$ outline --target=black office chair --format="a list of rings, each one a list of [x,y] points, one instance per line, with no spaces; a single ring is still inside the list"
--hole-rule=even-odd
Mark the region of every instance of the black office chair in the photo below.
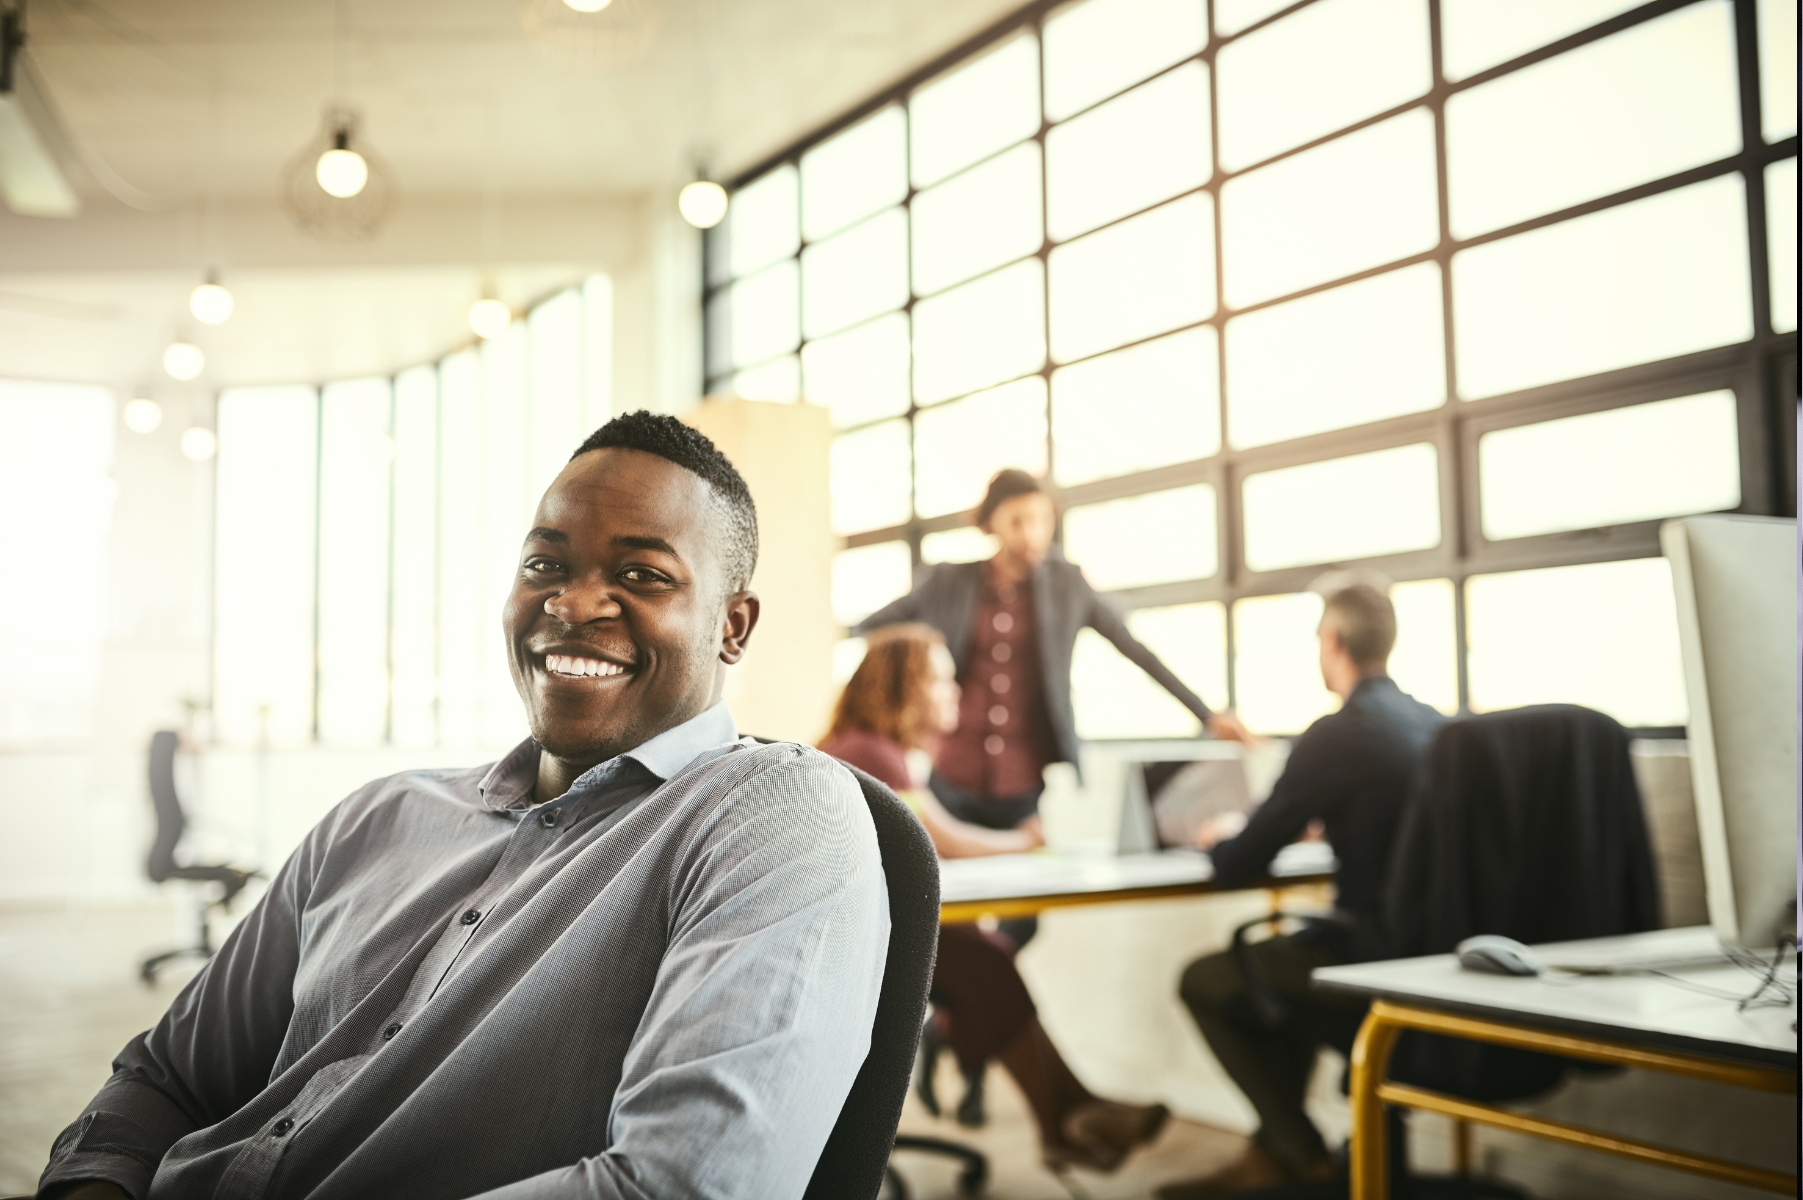
[[[143,960],[140,972],[144,984],[154,984],[157,969],[166,961],[187,956],[210,958],[215,951],[210,939],[209,918],[213,909],[228,910],[235,897],[257,873],[226,866],[183,866],[176,863],[175,852],[185,830],[186,820],[175,785],[174,763],[179,743],[178,733],[166,730],[153,733],[149,755],[149,786],[156,817],[156,835],[147,860],[147,875],[157,885],[171,879],[221,884],[221,893],[200,908],[197,939],[193,945],[164,952]]]

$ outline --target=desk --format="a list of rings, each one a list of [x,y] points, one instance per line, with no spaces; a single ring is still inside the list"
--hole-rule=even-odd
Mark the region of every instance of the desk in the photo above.
[[[1036,915],[1052,907],[1208,894],[1223,890],[1214,881],[1212,864],[1204,853],[1171,849],[1156,853],[1116,855],[1043,852],[941,861],[941,924],[970,923],[985,915],[1001,919]],[[1273,863],[1270,875],[1242,889],[1291,887],[1330,881],[1335,863],[1326,843],[1304,842],[1285,847]]]
[[[1736,1183],[1796,1195],[1797,1177],[1517,1113],[1385,1080],[1390,1056],[1400,1032],[1411,1029],[1622,1066],[1662,1071],[1760,1090],[1796,1094],[1798,1054],[1795,1006],[1738,1011],[1734,1002],[1687,991],[1668,980],[1644,975],[1507,977],[1462,971],[1452,954],[1318,969],[1313,977],[1318,987],[1372,997],[1374,1003],[1353,1047],[1351,1082],[1352,1134],[1352,1200],[1384,1200],[1387,1188],[1384,1105],[1402,1106],[1563,1142]],[[1596,960],[1622,962],[1703,958],[1715,942],[1711,930],[1697,928],[1535,947],[1548,965]],[[1753,976],[1729,963],[1673,969],[1698,984],[1744,994],[1757,984]]]

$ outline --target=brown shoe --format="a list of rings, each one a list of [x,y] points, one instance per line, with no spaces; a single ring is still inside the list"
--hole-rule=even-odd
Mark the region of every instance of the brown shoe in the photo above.
[[[1105,1156],[1114,1155],[1116,1164],[1135,1148],[1153,1141],[1162,1130],[1169,1117],[1169,1110],[1162,1104],[1134,1105],[1105,1100],[1096,1100],[1081,1105],[1067,1114],[1062,1124],[1063,1132],[1069,1142],[1094,1148]]]
[[[1240,1158],[1209,1176],[1167,1185],[1156,1190],[1157,1200],[1219,1200],[1241,1193],[1279,1186],[1293,1181],[1291,1176],[1257,1141],[1250,1143]]]

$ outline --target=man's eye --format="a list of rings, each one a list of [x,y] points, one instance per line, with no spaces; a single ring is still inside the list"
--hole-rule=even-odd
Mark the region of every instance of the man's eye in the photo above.
[[[534,557],[527,560],[524,565],[526,570],[535,574],[556,573],[562,570],[561,565],[554,560],[541,557]]]
[[[625,581],[635,583],[658,583],[667,582],[667,577],[661,573],[645,567],[629,567],[620,572],[620,578]]]

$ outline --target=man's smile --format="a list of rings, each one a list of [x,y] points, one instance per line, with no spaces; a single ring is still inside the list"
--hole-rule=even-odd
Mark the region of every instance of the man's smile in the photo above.
[[[636,670],[632,663],[620,660],[623,656],[602,654],[592,650],[573,652],[569,649],[552,650],[547,648],[543,651],[529,651],[543,672],[549,677],[560,680],[602,679],[631,675]]]

